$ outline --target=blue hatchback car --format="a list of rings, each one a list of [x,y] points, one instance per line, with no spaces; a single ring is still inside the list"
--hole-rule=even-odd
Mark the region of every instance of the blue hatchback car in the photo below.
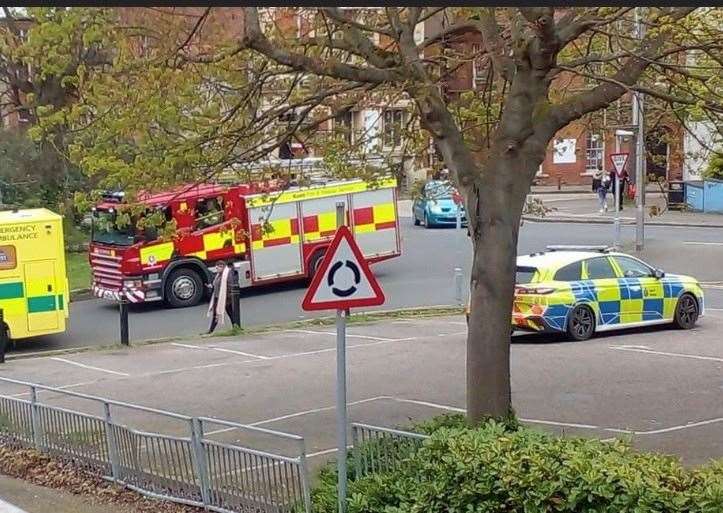
[[[456,226],[457,209],[460,209],[462,227],[467,225],[466,213],[463,205],[457,205],[452,197],[455,192],[454,186],[448,181],[431,181],[426,183],[422,189],[420,196],[414,200],[412,207],[412,213],[414,224],[417,225],[423,224],[428,228],[436,226]]]

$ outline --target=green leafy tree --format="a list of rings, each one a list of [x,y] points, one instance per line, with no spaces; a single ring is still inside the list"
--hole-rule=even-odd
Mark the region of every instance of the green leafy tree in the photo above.
[[[431,142],[463,196],[469,221],[473,258],[470,283],[471,307],[467,348],[467,408],[469,420],[476,423],[488,415],[503,416],[510,410],[510,320],[515,278],[515,260],[521,215],[534,177],[555,134],[572,123],[608,108],[635,90],[655,99],[686,123],[698,116],[721,121],[720,87],[723,39],[720,9],[605,7],[581,8],[449,8],[407,7],[367,8],[353,11],[330,8],[302,9],[303,23],[288,23],[269,10],[247,7],[238,21],[239,37],[211,45],[203,31],[216,10],[210,8],[190,17],[149,18],[142,28],[112,20],[102,32],[116,50],[110,66],[78,69],[74,82],[80,101],[40,120],[47,131],[61,120],[74,128],[70,156],[103,186],[118,185],[132,191],[209,178],[230,169],[242,173],[255,169],[250,163],[270,153],[292,134],[304,140],[328,119],[349,108],[405,102],[414,113],[397,130],[406,132],[411,153],[427,152]],[[355,172],[344,159],[355,154],[343,133],[326,134],[329,164],[342,174]],[[459,94],[450,86],[455,71],[473,61],[485,79],[474,92]],[[386,153],[383,140],[371,133],[362,154]],[[640,15],[646,33],[635,33],[634,15]],[[154,41],[139,51],[137,39],[145,37]],[[481,44],[475,49],[465,42],[473,35]],[[361,174],[379,167],[360,166]],[[425,25],[423,39],[416,28]]]

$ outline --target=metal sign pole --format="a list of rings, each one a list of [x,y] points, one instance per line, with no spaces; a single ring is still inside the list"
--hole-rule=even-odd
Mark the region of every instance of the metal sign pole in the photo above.
[[[618,173],[616,169],[615,178],[615,215],[614,219],[615,231],[615,240],[614,245],[616,249],[620,248],[621,229],[620,224],[620,178]]]
[[[337,309],[336,316],[337,346],[336,345],[337,361],[336,403],[337,414],[337,444],[338,496],[338,513],[344,513],[346,509],[347,481],[347,407],[346,384],[346,314],[344,310]],[[337,201],[336,205],[337,221],[337,227],[345,225],[345,204]]]
[[[461,224],[461,203],[457,203],[456,224],[456,255],[457,265],[454,270],[455,297],[458,304],[461,305],[463,301],[462,296],[462,269],[461,265],[462,257]]]

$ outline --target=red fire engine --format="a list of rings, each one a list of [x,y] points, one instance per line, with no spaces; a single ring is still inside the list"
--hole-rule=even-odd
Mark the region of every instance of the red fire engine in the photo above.
[[[205,184],[182,187],[168,192],[142,197],[139,201],[148,211],[161,210],[168,221],[175,220],[177,229],[172,239],[160,238],[150,230],[139,233],[134,224],[120,229],[114,221],[123,196],[107,197],[93,209],[93,228],[89,250],[93,292],[97,297],[134,302],[165,300],[170,307],[196,306],[203,298],[207,283],[212,279],[214,263],[221,259],[234,262],[242,287],[312,277],[337,228],[335,204],[342,200],[347,207],[347,221],[367,261],[374,262],[398,256],[401,252],[395,180],[391,179],[371,185],[361,180],[330,182],[318,186],[262,189],[258,186]]]

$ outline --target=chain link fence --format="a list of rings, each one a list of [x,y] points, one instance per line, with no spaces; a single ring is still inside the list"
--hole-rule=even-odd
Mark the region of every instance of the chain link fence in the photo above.
[[[220,512],[266,512],[270,513],[297,512],[311,513],[310,494],[304,439],[299,436],[273,430],[205,417],[192,417],[176,413],[1,377],[0,382],[28,388],[30,399],[24,399],[25,393],[10,395],[0,394],[0,442],[27,447],[70,460],[117,483],[148,496],[201,507]],[[296,447],[291,456],[245,447],[239,443],[214,440],[203,432],[208,425],[221,425],[225,428],[215,432],[242,431],[274,438],[273,447],[281,440]],[[165,434],[136,429],[115,419],[113,414],[119,409],[174,419],[187,427],[184,434]],[[38,391],[51,392],[67,398],[88,400],[102,407],[102,415],[96,415],[44,403],[38,399]]]

